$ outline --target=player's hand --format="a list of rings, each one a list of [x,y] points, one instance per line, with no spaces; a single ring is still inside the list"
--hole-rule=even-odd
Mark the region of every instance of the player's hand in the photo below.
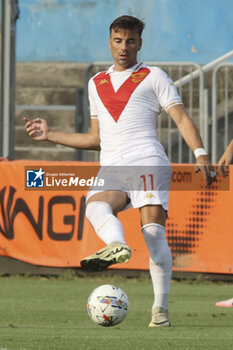
[[[225,177],[229,175],[229,162],[224,159],[221,158],[218,164],[218,170],[221,176]]]
[[[218,163],[218,170],[221,176],[225,177],[229,175],[229,166],[233,157],[233,140],[232,140],[227,147],[225,151],[220,159]]]
[[[44,141],[48,140],[48,134],[50,130],[49,129],[46,120],[39,118],[38,118],[31,120],[25,117],[24,119],[25,123],[25,127],[27,132],[31,138],[37,141]]]
[[[197,172],[201,171],[203,175],[207,187],[210,187],[211,184],[216,181],[216,175],[217,175],[210,161],[209,160],[208,156],[204,155],[197,157],[197,161],[195,167],[195,172]]]

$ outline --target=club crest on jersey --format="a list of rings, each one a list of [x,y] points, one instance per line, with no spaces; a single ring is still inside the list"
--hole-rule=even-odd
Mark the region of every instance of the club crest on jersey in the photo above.
[[[131,75],[132,79],[133,84],[134,83],[138,83],[137,84],[141,82],[148,73],[146,72],[140,72],[138,73],[134,73]]]

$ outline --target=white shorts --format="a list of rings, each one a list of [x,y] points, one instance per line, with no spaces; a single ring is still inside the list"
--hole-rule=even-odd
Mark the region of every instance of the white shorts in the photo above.
[[[170,163],[166,157],[151,156],[141,160],[131,162],[130,164],[117,166],[112,165],[110,166],[102,166],[97,176],[100,179],[104,180],[104,186],[96,188],[94,185],[87,194],[87,200],[96,193],[112,190],[117,190],[126,192],[133,208],[140,208],[146,205],[161,205],[167,212],[168,208],[169,191],[172,171]],[[128,205],[125,209],[129,207]]]

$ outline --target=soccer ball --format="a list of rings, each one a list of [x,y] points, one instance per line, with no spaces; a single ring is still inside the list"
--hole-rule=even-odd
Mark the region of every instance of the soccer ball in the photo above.
[[[106,284],[107,285],[102,285],[93,290],[87,301],[87,310],[89,315],[93,321],[99,325],[107,327],[114,326],[122,322],[125,318],[128,312],[129,308],[129,301],[127,296],[123,290],[117,286]]]

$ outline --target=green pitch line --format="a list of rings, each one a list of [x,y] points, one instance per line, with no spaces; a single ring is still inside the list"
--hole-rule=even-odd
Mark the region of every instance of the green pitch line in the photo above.
[[[167,328],[147,328],[150,321],[150,310],[152,302],[152,287],[149,279],[145,279],[114,277],[78,278],[74,277],[60,278],[28,277],[14,276],[10,277],[0,277],[0,350],[74,350],[151,350],[155,349],[162,350],[170,349],[174,350],[225,349],[232,349],[233,339],[233,309],[216,308],[214,305],[216,301],[232,297],[233,289],[231,284],[198,281],[194,282],[172,282],[170,301],[170,316],[173,327]],[[125,321],[120,325],[110,328],[105,328],[94,324],[89,317],[86,310],[86,301],[88,296],[95,287],[106,283],[110,283],[118,285],[126,292],[130,300],[130,311]]]

